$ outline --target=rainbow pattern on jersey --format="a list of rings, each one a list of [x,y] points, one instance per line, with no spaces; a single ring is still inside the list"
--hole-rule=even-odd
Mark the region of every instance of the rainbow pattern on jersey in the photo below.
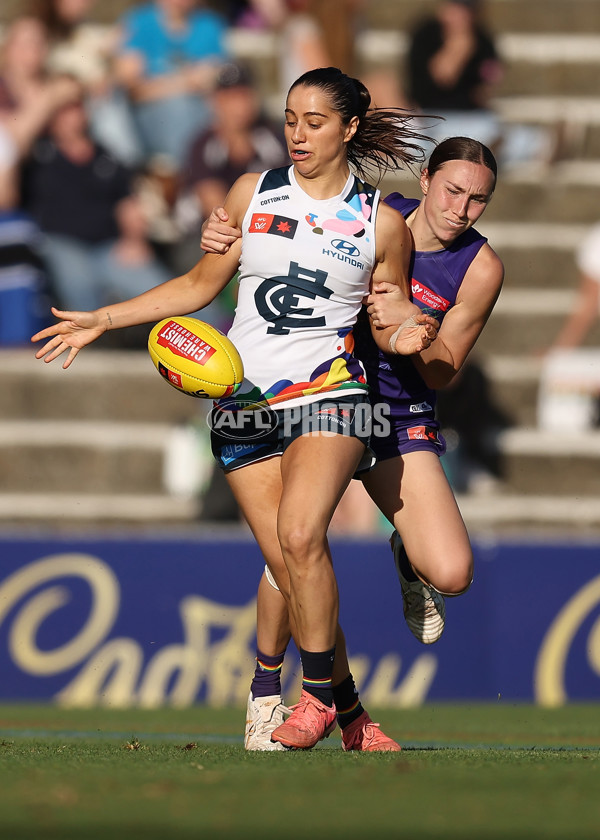
[[[220,407],[235,411],[238,408],[248,408],[250,403],[260,406],[275,406],[292,399],[336,391],[355,390],[368,390],[364,370],[361,363],[353,356],[354,342],[352,329],[340,331],[339,336],[344,342],[344,352],[337,356],[322,363],[312,372],[308,381],[297,383],[290,380],[279,380],[263,392],[257,387],[245,392],[237,391],[235,396],[219,402]]]

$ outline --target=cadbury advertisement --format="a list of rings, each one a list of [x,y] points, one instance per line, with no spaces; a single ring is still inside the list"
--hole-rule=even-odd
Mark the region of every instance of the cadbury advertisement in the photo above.
[[[104,537],[0,539],[0,701],[39,701],[72,706],[184,707],[192,704],[245,705],[254,666],[257,586],[264,565],[252,538],[109,538]],[[352,671],[364,702],[371,707],[408,707],[436,701],[530,702],[547,706],[598,700],[600,691],[600,547],[597,543],[475,542],[475,580],[464,596],[447,600],[447,629],[439,642],[431,646],[420,645],[405,626],[399,585],[387,540],[383,537],[369,540],[332,540],[331,546],[340,590],[342,626],[346,635]],[[283,670],[284,698],[299,694],[299,662],[294,644],[290,645]]]

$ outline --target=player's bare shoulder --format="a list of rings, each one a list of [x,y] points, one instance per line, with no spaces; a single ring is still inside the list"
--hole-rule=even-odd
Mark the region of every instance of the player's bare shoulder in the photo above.
[[[478,300],[477,308],[491,310],[501,292],[505,272],[502,260],[489,244],[485,243],[481,248],[470,265],[461,284],[456,303],[467,302],[471,304]]]
[[[247,210],[260,177],[260,173],[245,173],[235,181],[228,194],[225,203],[225,207],[229,215],[230,224],[236,227],[240,225]]]
[[[402,213],[383,202],[379,202],[375,223],[376,243],[376,258],[378,262],[383,261],[390,252],[398,254],[405,248],[411,249],[412,245],[411,235]]]

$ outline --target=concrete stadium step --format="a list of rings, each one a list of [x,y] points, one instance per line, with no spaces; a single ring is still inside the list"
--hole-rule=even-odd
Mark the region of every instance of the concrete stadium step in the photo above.
[[[503,353],[525,356],[538,355],[550,346],[564,322],[566,313],[570,312],[575,296],[572,290],[526,289],[505,288],[502,292],[491,316],[478,342],[478,351],[493,356],[501,346]],[[585,341],[585,346],[597,347],[600,340],[600,321],[591,330]]]
[[[513,494],[571,495],[575,498],[596,498],[600,504],[600,431],[547,431],[536,428],[519,428],[506,430],[500,436],[499,444],[503,456],[505,489]]]
[[[79,527],[85,530],[125,526],[129,529],[139,527],[145,530],[156,528],[163,532],[171,528],[180,532],[181,528],[196,523],[202,509],[197,499],[184,498],[160,494],[106,494],[85,494],[59,491],[54,493],[22,492],[0,493],[0,529],[8,527],[21,527],[41,529],[67,529],[71,531]]]
[[[478,345],[473,358],[478,361],[488,377],[492,396],[496,403],[511,419],[515,427],[536,427],[538,420],[538,394],[542,361],[534,356],[482,355]]]
[[[534,304],[535,297],[523,294],[522,298],[524,309],[517,308],[515,298],[515,307],[503,307],[498,302],[498,310],[493,312],[480,337],[477,345],[479,353],[490,356],[502,348],[502,352],[510,355],[533,356],[548,349],[557,335],[564,321],[567,308],[562,313],[552,312],[539,314]],[[600,338],[600,323],[597,323],[586,339],[585,346],[598,346]],[[543,310],[543,298],[538,307]],[[529,301],[533,302],[531,306],[527,305]]]
[[[505,281],[500,300],[504,298],[507,292],[513,288],[520,289],[526,286],[530,291],[538,290],[541,295],[553,290],[569,290],[574,293],[579,281],[575,260],[574,249],[544,248],[535,245],[520,247],[513,247],[499,242],[493,235],[488,239],[505,265]],[[545,234],[549,239],[552,235],[552,227],[548,226]]]
[[[130,531],[138,529],[144,533],[159,530],[163,533],[173,530],[180,534],[184,531],[191,534],[224,533],[229,537],[235,532],[249,533],[245,525],[199,523],[201,508],[197,501],[160,495],[83,495],[70,493],[44,494],[0,494],[0,531],[16,527],[48,531],[90,532],[125,527]],[[457,495],[457,501],[471,536],[495,536],[513,532],[521,537],[527,533],[548,535],[554,532],[564,535],[597,535],[600,530],[600,497],[581,498],[566,494],[553,495],[491,493],[479,495]]]
[[[505,222],[491,222],[485,217],[477,224],[477,229],[486,236],[505,264],[505,285],[501,300],[509,288],[539,290],[544,293],[548,290],[575,290],[578,284],[578,275],[574,252],[592,224]]]
[[[146,352],[134,350],[123,351],[86,348],[68,370],[62,370],[60,358],[49,364],[35,359],[33,348],[0,350],[0,386],[3,396],[0,402],[0,419],[41,418],[47,419],[133,421],[144,423],[174,423],[201,417],[206,407],[198,400],[179,393],[161,379]]]
[[[497,535],[501,533],[506,537],[512,533],[520,537],[525,534],[547,537],[553,534],[557,534],[563,537],[570,535],[580,538],[585,535],[597,536],[600,530],[600,496],[584,498],[561,492],[557,495],[538,494],[524,495],[513,493],[509,495],[494,494],[478,496],[470,495],[459,495],[456,499],[471,536]]]
[[[575,94],[569,96],[561,95],[558,89],[544,95],[542,90],[535,89],[530,93],[523,92],[518,95],[499,95],[493,99],[493,105],[503,119],[513,122],[522,122],[554,125],[564,123],[573,132],[584,125],[597,128],[600,124],[600,96],[595,88],[589,95],[585,95],[585,90],[577,90]],[[596,75],[599,67],[594,67],[594,72],[589,74]]]
[[[597,65],[600,61],[599,49],[600,45],[600,36],[596,34],[572,32],[568,29],[559,33],[550,33],[541,30],[527,33],[506,31],[499,31],[495,36],[497,49],[507,63],[520,62],[535,65],[553,65],[584,64]],[[410,32],[406,29],[395,28],[381,29],[372,27],[362,29],[356,36],[356,50],[365,60],[384,61],[392,62],[405,57],[410,47]],[[269,33],[259,33],[256,44],[261,43],[263,52],[268,53],[273,49],[274,36]],[[241,51],[249,49],[243,41],[243,31],[233,32],[230,37],[233,48]]]
[[[575,297],[574,292],[569,289],[536,289],[511,288],[503,290],[495,306],[492,317],[503,316],[508,317],[526,314],[533,314],[537,317],[544,316],[557,316],[562,319],[571,308]]]
[[[571,310],[575,298],[573,290],[551,289],[522,289],[508,287],[503,290],[477,345],[477,352],[493,357],[501,349],[503,354],[534,357],[549,348],[564,322],[566,314]],[[592,327],[583,344],[587,347],[598,347],[600,343],[600,320]]]
[[[483,355],[478,345],[472,359],[478,362],[487,375],[493,396],[498,405],[507,413],[512,420],[515,434],[519,429],[535,429],[540,425],[539,406],[545,363],[542,357],[531,355],[503,355],[497,354]],[[599,345],[591,345],[595,353]],[[526,444],[531,438],[525,438]],[[568,434],[575,435],[574,430]]]
[[[81,421],[21,420],[0,423],[0,492],[25,492],[29,491],[50,493],[71,488],[81,493],[152,493],[162,486],[165,449],[171,427],[160,424],[124,424]]]

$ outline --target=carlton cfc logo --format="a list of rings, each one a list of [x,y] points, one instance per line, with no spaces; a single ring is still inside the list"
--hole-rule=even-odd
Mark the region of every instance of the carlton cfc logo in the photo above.
[[[351,257],[355,257],[360,255],[360,250],[353,244],[347,241],[340,239],[332,241],[332,246],[337,250]]]

